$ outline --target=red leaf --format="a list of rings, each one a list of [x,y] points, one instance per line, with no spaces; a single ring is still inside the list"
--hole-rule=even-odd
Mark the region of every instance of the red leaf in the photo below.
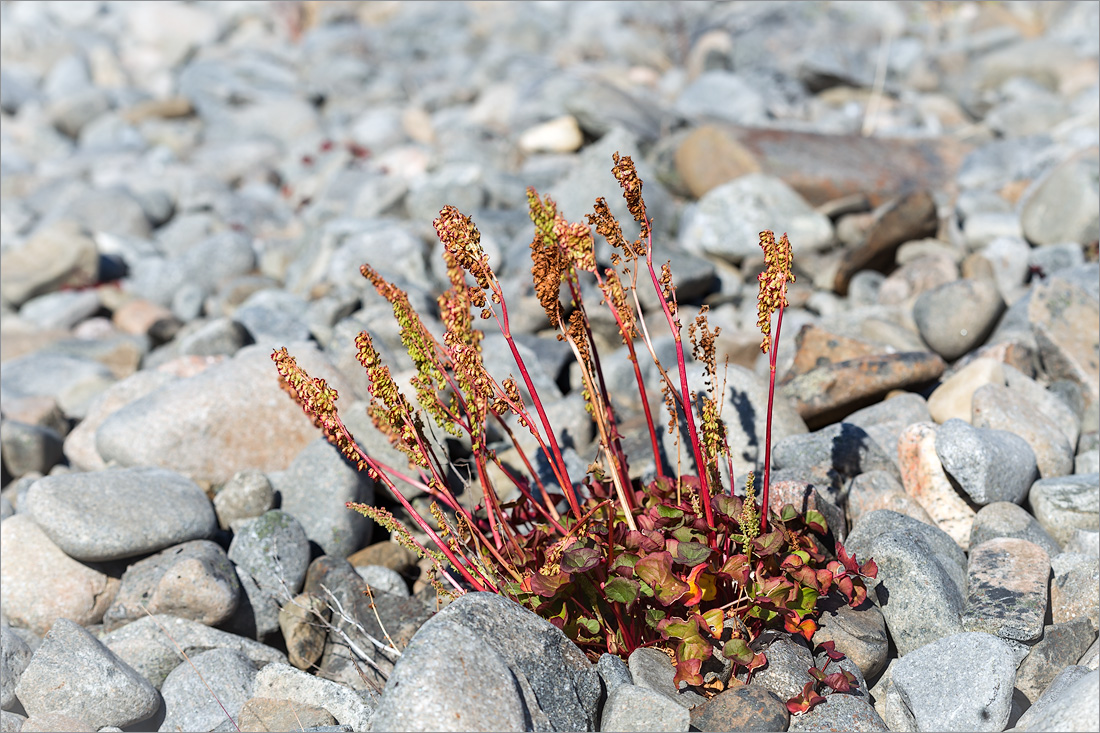
[[[821,643],[821,647],[832,661],[838,661],[846,657],[845,655],[835,649],[835,642],[832,640],[828,640]]]
[[[878,567],[873,559],[870,559],[861,566],[859,571],[861,575],[872,579],[877,578],[878,572]]]
[[[655,598],[663,605],[669,605],[689,591],[689,586],[675,575],[671,570],[672,560],[671,554],[665,551],[650,554],[638,561],[634,566],[634,570],[638,577],[653,588]]]
[[[840,692],[847,692],[851,689],[851,685],[844,672],[837,672],[827,675],[822,682],[835,691]]]
[[[787,701],[786,705],[789,712],[793,715],[797,715],[805,713],[815,705],[825,701],[825,698],[817,694],[814,689],[815,683],[811,681],[806,683],[801,694]]]
[[[784,619],[784,627],[788,632],[801,634],[808,641],[810,641],[817,629],[817,625],[811,618],[804,618],[801,622],[797,622],[795,618],[789,616]]]
[[[679,688],[680,681],[685,681],[690,685],[703,685],[703,679],[700,673],[702,659],[692,658],[679,661],[676,665],[676,673],[674,677],[674,684]]]
[[[837,558],[848,571],[853,574],[859,574],[859,567],[854,557],[849,556],[844,547],[840,542],[836,542],[836,550]]]

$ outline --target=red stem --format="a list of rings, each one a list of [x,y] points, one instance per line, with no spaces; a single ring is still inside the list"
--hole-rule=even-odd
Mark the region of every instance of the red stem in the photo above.
[[[766,421],[765,452],[763,474],[761,525],[762,532],[767,532],[770,480],[770,459],[772,436],[773,403],[774,397],[778,346],[782,323],[784,306],[780,303],[776,324],[775,335],[772,341],[769,357],[769,388]]]

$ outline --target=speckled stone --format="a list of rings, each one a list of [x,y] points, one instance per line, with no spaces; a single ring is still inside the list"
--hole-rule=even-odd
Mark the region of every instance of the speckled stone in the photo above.
[[[928,513],[938,527],[949,535],[965,550],[968,546],[975,511],[961,498],[948,479],[936,451],[936,426],[930,423],[916,423],[908,427],[899,438],[898,452],[903,484],[907,493],[915,498]]]
[[[1026,540],[1042,547],[1052,557],[1062,551],[1059,545],[1029,512],[1018,505],[1010,502],[995,502],[984,507],[977,512],[971,532],[970,546],[974,547],[988,540],[1000,537],[1006,537]]]
[[[779,731],[787,729],[790,716],[783,701],[772,691],[753,685],[731,687],[690,711],[692,729],[699,731]]]
[[[928,409],[932,419],[941,424],[952,418],[957,418],[969,422],[971,418],[972,396],[977,389],[985,384],[1005,384],[1005,377],[1002,362],[989,358],[980,358],[974,360],[944,380],[932,393],[928,399]]]
[[[1003,638],[1021,654],[1027,653],[1021,643],[1033,642],[1042,636],[1048,598],[1047,588],[1050,571],[1050,558],[1042,547],[1023,539],[997,538],[986,541],[970,550],[968,566],[968,594],[962,618],[963,628],[967,631],[983,631]]]
[[[1034,406],[1006,386],[993,384],[986,384],[975,391],[972,402],[971,425],[1013,432],[1026,440],[1034,452],[1040,474],[1044,479],[1069,474],[1073,469],[1074,452],[1061,428],[1036,410]]]
[[[1076,663],[1087,650],[1096,637],[1096,633],[1087,618],[1080,617],[1070,621],[1046,626],[1043,630],[1042,638],[1034,644],[1026,658],[1019,665],[1015,685],[1034,704],[1063,669]]]
[[[974,427],[961,420],[953,418],[942,424],[936,432],[935,445],[936,452],[946,473],[956,481],[973,503],[982,506],[999,501],[1019,503],[1025,499],[1032,485],[1040,476],[1033,451],[1024,439],[1008,431]]]
[[[1090,394],[1093,401],[1100,400],[1100,305],[1081,288],[1071,283],[1061,281],[1043,283],[1035,287],[1028,306],[1028,317],[1041,352],[1045,369],[1052,379],[1067,379],[1080,385]]]

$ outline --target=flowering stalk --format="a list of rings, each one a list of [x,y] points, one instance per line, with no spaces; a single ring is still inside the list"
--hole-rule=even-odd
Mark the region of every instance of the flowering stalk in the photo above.
[[[777,242],[773,231],[768,230],[760,233],[760,245],[765,255],[765,270],[759,274],[758,317],[757,324],[762,334],[761,351],[769,355],[769,384],[763,477],[761,527],[763,531],[767,532],[768,520],[773,406],[777,358],[777,346],[780,334],[784,308],[789,304],[786,295],[787,283],[796,281],[792,269],[792,249],[786,233]],[[771,316],[777,311],[774,344],[771,335]]]

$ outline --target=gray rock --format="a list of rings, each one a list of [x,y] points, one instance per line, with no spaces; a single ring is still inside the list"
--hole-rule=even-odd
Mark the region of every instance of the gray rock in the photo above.
[[[92,400],[106,389],[115,381],[115,377],[107,367],[99,363],[61,354],[33,353],[6,361],[0,379],[0,386],[6,398],[44,396],[54,399],[67,417],[80,419],[84,417]]]
[[[190,661],[181,662],[166,678],[161,688],[166,714],[159,731],[213,731],[227,718],[236,719],[244,703],[250,698],[257,671],[252,662],[242,653],[228,649],[213,649],[190,657]]]
[[[487,197],[481,166],[471,163],[447,163],[411,186],[406,197],[406,207],[412,220],[420,222],[432,222],[438,215],[445,204],[454,206],[467,215],[483,207]]]
[[[98,276],[99,259],[96,244],[90,233],[73,221],[59,221],[40,226],[21,248],[12,250],[5,248],[0,259],[0,287],[5,301],[17,306],[36,296],[55,291],[66,285],[81,287],[93,284]]]
[[[686,731],[690,729],[691,720],[689,711],[666,696],[647,687],[632,685],[621,685],[610,693],[603,709],[599,730],[604,731]]]
[[[15,690],[23,672],[29,663],[32,655],[32,651],[22,638],[5,623],[0,629],[0,648],[2,648],[2,659],[0,659],[0,702],[0,708],[6,711],[11,709],[16,701]]]
[[[1008,537],[1027,540],[1041,547],[1052,557],[1061,552],[1061,547],[1029,512],[1016,504],[1008,502],[996,502],[981,508],[975,516],[971,531],[969,546],[974,547],[988,540],[999,537]]]
[[[408,585],[400,574],[389,568],[377,565],[362,565],[355,568],[367,584],[371,586],[373,592],[381,592],[406,597],[411,595]]]
[[[1095,641],[1096,633],[1087,618],[1077,618],[1072,621],[1045,626],[1041,639],[1034,644],[1027,656],[1018,667],[1015,685],[1030,701],[1037,702],[1063,670],[1074,665],[1088,649],[1089,645]],[[1081,667],[1083,673],[1087,668]]]
[[[1033,183],[1025,193],[1020,203],[1021,221],[1025,236],[1039,246],[1064,242],[1086,243],[1097,239],[1100,222],[1094,204],[1099,189],[1097,183],[1100,164],[1095,151],[1082,151],[1051,170]]]
[[[984,384],[973,393],[971,422],[972,426],[1013,432],[1026,440],[1031,447],[1041,476],[1047,478],[1068,475],[1073,469],[1073,449],[1058,425],[1043,415],[1029,402],[1006,386],[995,384]]]
[[[178,292],[186,286],[193,288],[201,300],[214,291],[219,283],[228,278],[245,274],[253,270],[256,265],[256,256],[247,238],[240,234],[232,232],[223,232],[201,240],[179,255],[171,258],[154,257],[144,258],[132,264],[131,289],[139,296],[164,306],[171,306]]]
[[[1059,671],[1053,670],[1055,675],[1044,688],[1041,694],[1029,708],[1019,717],[1013,730],[1018,730],[1022,731],[1033,730],[1034,721],[1041,719],[1044,712],[1063,698],[1064,693],[1080,678],[1088,675],[1090,671],[1087,667],[1076,665],[1064,666]]]
[[[291,701],[320,707],[328,711],[339,724],[349,726],[351,730],[369,730],[373,708],[361,696],[344,686],[280,663],[266,665],[255,677],[252,692],[253,697]]]
[[[1029,492],[1029,503],[1038,522],[1053,538],[1063,546],[1069,542],[1076,529],[1100,530],[1100,498],[1096,490],[1100,482],[1100,474],[1093,473],[1042,479],[1034,483]]]
[[[760,252],[759,233],[764,230],[787,233],[796,259],[801,252],[815,252],[827,247],[833,241],[833,228],[828,218],[817,212],[800,196],[780,179],[761,173],[751,173],[711,189],[701,197],[695,209],[684,218],[679,237],[682,246],[689,251],[716,256],[736,264],[747,258],[757,257]]]
[[[257,518],[274,507],[274,491],[268,478],[261,472],[254,470],[245,470],[237,473],[227,482],[215,496],[213,502],[216,515],[221,529],[229,529],[232,524],[238,520]]]
[[[268,474],[274,489],[281,495],[281,509],[299,521],[308,538],[319,546],[325,554],[344,558],[369,543],[372,523],[361,515],[345,508],[347,502],[374,504],[374,483],[365,473],[361,473],[347,461],[333,445],[323,438],[319,438],[304,448],[285,472]]]
[[[309,341],[312,335],[309,326],[302,320],[308,307],[305,299],[293,293],[274,288],[255,292],[233,312],[233,320],[245,327],[253,342],[270,349],[275,349],[292,342]]]
[[[617,688],[624,685],[633,685],[633,678],[627,665],[619,656],[603,653],[597,661],[596,668],[604,687],[605,692],[608,696]]]
[[[1048,389],[1010,365],[1005,364],[1003,368],[1006,386],[1028,401],[1037,411],[1060,428],[1071,446],[1076,446],[1080,433],[1080,416],[1060,395]]]
[[[1030,249],[1027,261],[1028,267],[1037,267],[1044,276],[1069,268],[1076,267],[1084,264],[1083,252],[1080,244],[1075,242],[1063,242]]]
[[[215,515],[205,494],[193,481],[171,471],[155,468],[135,468],[48,476],[35,483],[28,492],[24,509],[31,515],[47,535],[71,557],[85,561],[102,561],[126,558],[157,551],[181,542],[211,537],[216,529]]]
[[[32,473],[45,474],[62,460],[63,454],[63,437],[51,428],[10,420],[0,421],[0,454],[5,468],[10,475],[17,478]]]
[[[1041,637],[1048,604],[1048,581],[1050,574],[1050,557],[1043,548],[1028,541],[1012,538],[994,538],[970,549],[968,571],[968,594],[962,621],[965,630],[991,633],[1005,640],[1015,651],[1018,659],[1027,653],[1027,646]]]
[[[95,728],[110,725],[125,727],[148,719],[158,711],[160,702],[157,692],[149,682],[85,629],[66,619],[59,619],[47,634],[16,686],[16,694],[28,714],[58,713],[85,720]]]
[[[1022,437],[1007,431],[973,427],[962,419],[951,418],[938,428],[935,440],[936,452],[947,474],[959,484],[974,503],[983,506],[996,502],[1005,501],[1019,504],[1027,497],[1030,487],[1040,476],[1033,451]]]
[[[1088,618],[1093,628],[1100,628],[1100,601],[1091,590],[1100,584],[1100,560],[1096,556],[1065,552],[1051,558],[1053,577],[1051,584],[1051,615],[1054,622],[1059,623],[1082,617]]]
[[[960,632],[966,587],[963,552],[946,533],[935,527],[888,510],[876,510],[863,515],[847,538],[846,548],[860,557],[874,557],[879,569],[877,580],[870,583],[869,594],[881,609],[891,636],[902,656],[935,640]]]
[[[229,549],[228,556],[238,567],[240,571],[248,573],[262,590],[277,599],[293,597],[301,588],[310,560],[309,541],[301,525],[292,515],[280,510],[272,510],[255,519],[243,520],[235,527],[235,535]]]
[[[866,697],[857,697],[847,694],[833,694],[827,696],[825,702],[819,704],[803,715],[792,717],[788,731],[886,731],[890,730]]]
[[[405,649],[388,680],[374,718],[374,729],[437,730],[441,727],[458,730],[489,726],[494,729],[575,730],[595,728],[600,685],[596,670],[560,630],[508,600],[494,594],[472,593],[460,597],[424,625]],[[474,665],[480,675],[453,675],[453,670],[461,664]]]
[[[777,731],[786,730],[791,717],[783,701],[771,691],[755,685],[742,685],[729,688],[690,710],[692,729],[702,731],[758,730]]]
[[[772,469],[799,469],[809,472],[805,479],[821,485],[832,485],[838,490],[856,476],[869,471],[887,471],[900,478],[896,465],[863,428],[841,421],[807,434],[787,436],[778,440],[773,439]]]
[[[948,360],[954,360],[983,343],[992,331],[1005,307],[1004,303],[995,287],[987,281],[964,279],[948,283],[919,294],[913,306],[913,317],[922,338],[936,352]]]
[[[818,619],[818,627],[812,638],[815,648],[826,641],[833,641],[836,649],[857,665],[864,678],[875,678],[886,666],[889,656],[889,641],[885,620],[880,609],[869,601],[854,609],[842,600],[825,600],[818,603],[821,614]]]
[[[122,577],[121,585],[113,603],[104,616],[104,629],[111,630],[149,614],[165,614],[192,619],[209,626],[215,626],[228,619],[236,610],[240,594],[240,584],[234,567],[220,546],[210,540],[195,540],[172,547],[130,565]]]
[[[235,321],[225,317],[214,319],[205,323],[192,322],[178,334],[177,348],[179,355],[207,356],[232,355],[245,346],[254,343],[254,339],[246,327]],[[198,325],[193,330],[189,327],[193,324]]]
[[[678,690],[674,682],[676,672],[668,657],[655,649],[640,646],[630,654],[627,661],[630,674],[636,685],[650,689],[663,695],[685,708],[689,709],[703,702],[704,698],[695,692]]]
[[[0,714],[0,729],[5,733],[17,733],[21,730],[24,723],[28,718],[27,717],[16,713],[3,710]]]
[[[201,653],[213,649],[230,649],[245,654],[257,668],[270,663],[287,663],[286,655],[275,649],[244,637],[209,627],[195,621],[167,615],[144,616],[103,636],[102,641],[113,652],[159,689],[170,672],[185,661],[180,650],[192,658]]]
[[[1015,662],[1011,648],[1000,638],[980,632],[966,632],[945,637],[914,650],[903,656],[893,670],[892,685],[901,697],[918,730],[1002,731],[1009,718],[1015,672]]]
[[[20,310],[19,318],[42,329],[70,329],[94,315],[101,307],[99,295],[94,289],[83,291],[63,291],[45,294],[27,301]]]
[[[1097,702],[1100,691],[1100,672],[1092,670],[1063,683],[1056,690],[1053,682],[1048,692],[1052,693],[1052,698],[1040,707],[1038,703],[1043,703],[1043,698],[1035,705],[1039,709],[1028,717],[1021,716],[1017,729],[1036,732],[1073,731],[1088,731],[1100,727],[1100,706]]]
[[[696,122],[710,120],[723,120],[734,124],[759,125],[766,119],[764,100],[759,91],[739,75],[722,70],[710,70],[701,74],[683,89],[673,106],[676,112]],[[732,99],[739,99],[738,105],[730,105],[723,102]]]
[[[771,643],[764,652],[768,661],[767,665],[753,673],[752,684],[769,690],[785,701],[801,693],[806,683],[813,680],[808,671],[814,664],[814,657],[808,648],[795,637],[780,636]],[[745,674],[741,673],[737,678],[744,682]]]
[[[1074,464],[1074,474],[1093,474],[1100,473],[1100,450],[1094,449],[1077,454]]]

